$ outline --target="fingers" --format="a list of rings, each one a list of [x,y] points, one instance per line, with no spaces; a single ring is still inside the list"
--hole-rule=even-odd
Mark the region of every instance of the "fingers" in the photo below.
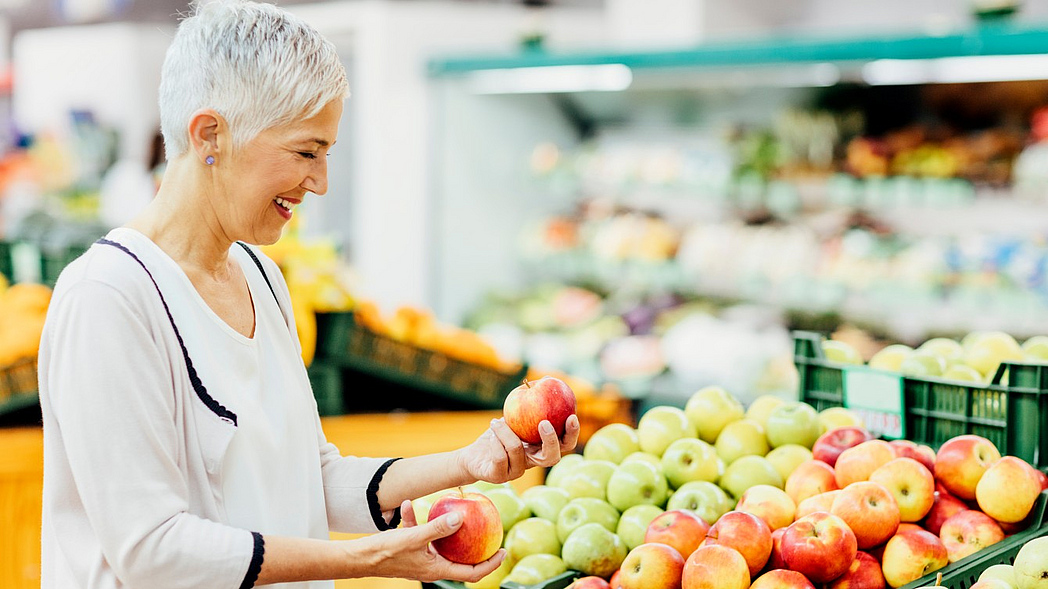
[[[401,506],[402,526],[406,528],[410,527],[414,527],[418,524],[416,516],[413,510],[413,503],[409,500],[405,500]]]
[[[504,419],[492,420],[491,429],[502,445],[505,450],[508,459],[508,463],[506,471],[508,480],[512,480],[517,478],[522,475],[527,465],[527,458],[523,443],[517,435],[509,428]]]
[[[497,569],[506,557],[506,550],[500,549],[497,553],[487,560],[476,565],[465,565],[454,563],[449,563],[448,579],[457,580],[467,582],[476,582]]]
[[[415,527],[419,531],[422,537],[427,543],[450,535],[457,531],[461,526],[463,519],[462,514],[456,511],[452,511],[441,516],[425,524]]]
[[[538,466],[545,467],[554,466],[561,458],[560,442],[553,427],[549,421],[544,420],[540,423],[539,432],[542,442],[540,451],[533,453],[531,457],[534,464]]]
[[[577,415],[573,414],[568,417],[565,423],[565,432],[562,440],[560,443],[560,449],[561,455],[570,453],[575,449],[580,432],[580,424]]]

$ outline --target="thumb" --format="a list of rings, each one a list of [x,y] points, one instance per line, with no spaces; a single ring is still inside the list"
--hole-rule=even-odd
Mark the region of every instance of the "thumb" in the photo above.
[[[449,536],[456,532],[462,526],[463,517],[461,513],[456,511],[452,511],[418,527],[420,532],[428,542],[441,538]]]

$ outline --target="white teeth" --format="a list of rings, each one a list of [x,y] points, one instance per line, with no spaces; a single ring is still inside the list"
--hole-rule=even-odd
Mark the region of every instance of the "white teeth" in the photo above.
[[[275,200],[276,203],[290,212],[295,205],[294,204],[283,199],[278,197]]]

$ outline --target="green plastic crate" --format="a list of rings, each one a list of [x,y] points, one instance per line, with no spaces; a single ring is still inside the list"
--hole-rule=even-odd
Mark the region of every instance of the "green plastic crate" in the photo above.
[[[13,282],[14,272],[13,261],[11,253],[11,243],[4,241],[0,241],[0,272],[9,282]]]
[[[1027,519],[1027,527],[1022,531],[1007,537],[998,543],[983,549],[936,572],[904,586],[900,589],[915,589],[923,586],[934,585],[938,572],[943,574],[941,586],[950,589],[969,589],[986,569],[997,564],[1013,564],[1016,556],[1022,547],[1031,540],[1048,535],[1048,492],[1042,492]]]
[[[344,401],[341,384],[341,370],[339,366],[322,361],[315,361],[306,369],[318,408],[318,413],[322,416],[340,415],[345,413]]]
[[[583,576],[583,573],[576,571],[567,571],[567,572],[535,585],[528,586],[513,582],[505,582],[500,585],[501,589],[563,589],[567,587],[575,580]],[[457,582],[444,580],[433,583],[422,583],[423,589],[464,589],[464,584]]]
[[[964,434],[976,434],[991,440],[1003,454],[1016,456],[1042,469],[1048,468],[1048,365],[1003,363],[990,383],[984,384],[933,378],[917,378],[903,377],[903,412],[907,439],[937,448],[952,437]],[[822,352],[822,335],[810,332],[794,332],[794,360],[799,373],[800,399],[814,406],[817,410],[844,405],[843,385],[845,365],[829,361]]]
[[[476,408],[495,409],[501,408],[508,393],[521,383],[527,373],[527,367],[523,366],[515,373],[505,373],[492,368],[463,361],[439,352],[422,348],[375,333],[357,324],[352,312],[318,314],[317,348],[318,360],[354,369],[390,382],[452,399]]]
[[[0,416],[38,403],[37,361],[36,357],[22,359],[0,369]]]

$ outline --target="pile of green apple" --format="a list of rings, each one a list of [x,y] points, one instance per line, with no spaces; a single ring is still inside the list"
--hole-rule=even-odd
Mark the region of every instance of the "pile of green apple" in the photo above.
[[[880,350],[869,359],[869,367],[919,378],[933,377],[965,382],[983,383],[992,380],[1002,362],[1025,363],[1048,363],[1048,336],[1033,336],[1020,345],[1011,335],[998,331],[982,332],[971,332],[959,341],[947,338],[932,338],[915,349],[901,343],[890,345]],[[864,364],[861,355],[849,344],[834,340],[825,340],[822,344],[823,352],[829,360],[844,364]]]
[[[1015,558],[1013,565],[1005,564],[993,565],[982,572],[977,583],[971,585],[969,589],[1042,589],[1048,585],[1048,537],[1039,537],[1024,544]]]

